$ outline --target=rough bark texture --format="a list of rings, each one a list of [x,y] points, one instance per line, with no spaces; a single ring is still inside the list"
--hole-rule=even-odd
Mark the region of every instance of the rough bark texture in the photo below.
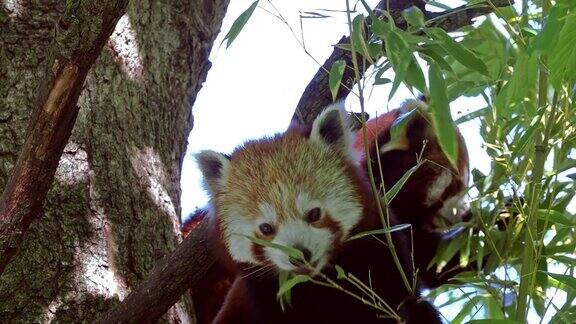
[[[128,297],[115,309],[99,319],[96,323],[153,323],[168,310],[193,283],[201,279],[204,274],[212,265],[211,256],[207,251],[206,239],[203,235],[207,224],[203,222],[200,227],[185,239],[174,252],[168,255],[156,264],[145,281],[130,293]]]
[[[168,3],[153,1],[134,1],[129,5],[128,16],[123,17],[107,46],[89,74],[79,102],[80,110],[75,128],[60,160],[55,180],[47,196],[44,211],[39,221],[32,223],[18,252],[0,277],[0,318],[2,322],[28,322],[51,321],[74,322],[93,319],[116,304],[149,272],[156,261],[179,243],[180,186],[180,169],[192,120],[191,107],[209,68],[208,55],[226,9],[227,0],[206,0],[193,2],[181,0]],[[0,189],[4,189],[23,142],[26,129],[31,117],[56,22],[64,10],[63,1],[22,1],[0,3]],[[190,301],[184,298],[163,318],[170,321],[188,322],[193,320]],[[129,52],[124,45],[136,45],[137,51]]]
[[[128,0],[110,0],[108,1],[85,1],[81,3],[68,2],[65,13],[56,25],[54,45],[49,49],[51,53],[36,102],[35,113],[29,126],[25,140],[10,178],[0,200],[0,276],[16,253],[31,223],[40,217],[43,204],[54,177],[60,158],[73,130],[78,112],[78,99],[88,72],[101,52],[120,18],[124,15]]]

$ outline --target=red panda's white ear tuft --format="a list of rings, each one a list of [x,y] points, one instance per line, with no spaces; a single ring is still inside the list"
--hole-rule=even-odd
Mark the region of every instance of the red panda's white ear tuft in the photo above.
[[[310,136],[310,140],[330,147],[334,149],[339,150],[346,155],[351,161],[355,163],[358,161],[358,157],[352,147],[353,139],[353,134],[349,126],[348,119],[346,112],[341,104],[336,104],[326,107],[319,116],[314,120]]]
[[[205,188],[207,189],[212,196],[216,193],[222,184],[227,174],[230,161],[228,157],[224,154],[209,150],[202,150],[194,156],[203,175]]]

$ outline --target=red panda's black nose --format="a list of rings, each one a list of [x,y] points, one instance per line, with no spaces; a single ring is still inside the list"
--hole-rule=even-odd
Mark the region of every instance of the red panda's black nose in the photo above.
[[[293,247],[295,248],[302,252],[303,256],[305,261],[308,262],[311,260],[312,254],[310,250],[300,245],[297,245]]]

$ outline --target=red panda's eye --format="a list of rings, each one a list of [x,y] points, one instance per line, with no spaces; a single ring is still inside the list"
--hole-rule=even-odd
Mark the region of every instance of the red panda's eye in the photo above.
[[[311,223],[314,222],[318,221],[321,217],[321,209],[318,207],[311,209],[306,215],[306,220]]]
[[[272,235],[274,232],[274,228],[271,224],[265,223],[259,225],[259,228],[262,233],[263,234],[269,236],[267,235]]]

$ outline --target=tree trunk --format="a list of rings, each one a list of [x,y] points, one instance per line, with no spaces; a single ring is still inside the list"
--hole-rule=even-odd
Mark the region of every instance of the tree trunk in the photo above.
[[[208,55],[221,24],[228,0],[177,1],[166,3],[154,1],[135,1],[130,3],[127,15],[121,19],[107,46],[88,76],[79,102],[80,110],[72,136],[62,155],[54,183],[47,196],[43,215],[39,221],[32,223],[17,254],[0,277],[0,322],[48,322],[54,320],[65,322],[88,321],[115,305],[144,278],[157,260],[176,246],[180,240],[179,222],[180,206],[180,170],[185,151],[187,136],[193,123],[191,107],[209,68]],[[64,2],[55,0],[37,1],[9,1],[0,6],[0,189],[4,189],[24,138],[47,60],[55,23],[63,12]],[[173,322],[193,322],[191,302],[184,297],[163,319]]]

